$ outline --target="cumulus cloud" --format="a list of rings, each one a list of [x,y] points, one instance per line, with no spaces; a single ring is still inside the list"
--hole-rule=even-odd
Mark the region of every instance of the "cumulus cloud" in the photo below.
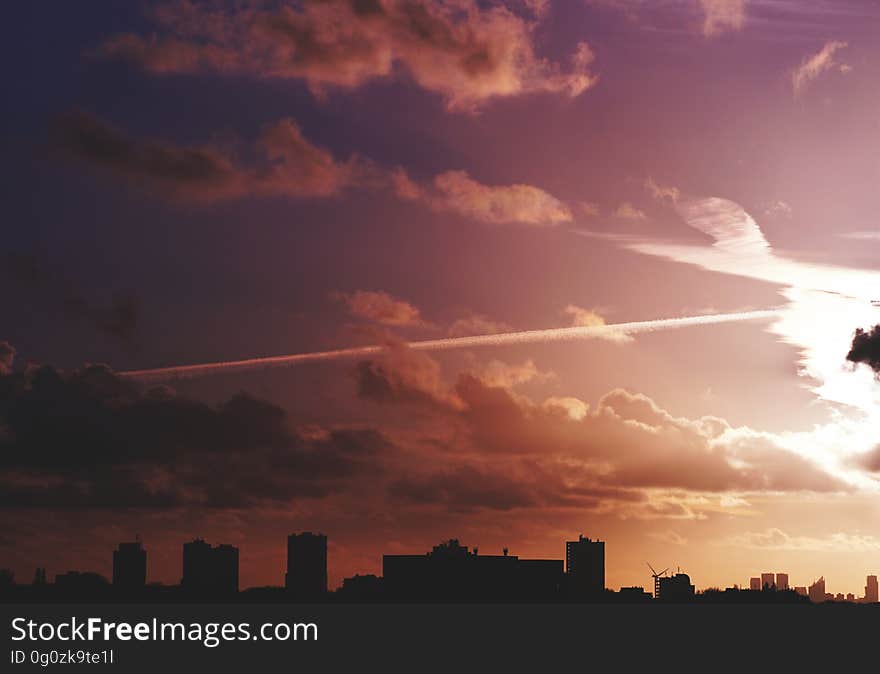
[[[407,200],[420,200],[436,210],[453,212],[478,221],[491,224],[515,223],[536,226],[553,226],[573,219],[570,209],[558,199],[540,188],[525,184],[499,185],[486,185],[475,180],[464,170],[449,171],[439,174],[429,183],[420,185],[413,181],[405,171],[398,169],[392,175],[393,189],[400,198]]]
[[[55,125],[56,141],[61,148],[74,157],[92,164],[116,176],[139,184],[144,182],[157,191],[173,198],[187,201],[210,202],[247,196],[328,197],[355,183],[365,167],[355,156],[344,162],[337,162],[330,153],[306,140],[297,122],[288,118],[266,126],[258,139],[242,151],[216,144],[181,146],[162,141],[135,139],[86,112],[74,111],[62,116]]]
[[[806,57],[796,69],[791,73],[791,80],[794,96],[799,96],[816,80],[825,73],[835,69],[843,73],[849,72],[850,68],[847,64],[838,62],[835,57],[838,51],[847,47],[847,42],[835,41],[827,41],[819,51]]]
[[[777,216],[787,218],[791,218],[793,211],[792,207],[787,203],[780,200],[776,200],[769,205],[764,211],[765,215],[772,216]]]
[[[668,200],[673,205],[677,203],[681,195],[680,191],[677,187],[660,185],[652,178],[648,177],[645,182],[645,187],[655,200],[662,201]]]
[[[632,204],[628,202],[625,202],[620,204],[614,212],[614,215],[619,218],[630,220],[644,220],[648,217],[645,212],[637,208]]]
[[[411,350],[402,342],[389,339],[387,351],[378,359],[359,361],[353,370],[358,396],[362,399],[380,403],[401,403],[432,407],[437,406],[443,408],[460,406],[460,402],[454,392],[450,391],[443,379],[440,366],[436,361],[426,354]]]
[[[855,364],[862,363],[867,365],[880,377],[880,325],[875,325],[867,331],[861,328],[857,328],[854,334],[850,351],[846,354],[846,359]]]
[[[508,389],[532,381],[546,381],[557,376],[553,371],[545,372],[539,369],[530,358],[521,363],[508,363],[496,359],[492,359],[484,365],[476,369],[474,373],[484,382],[488,385]]]
[[[168,508],[191,505],[213,508],[245,507],[263,502],[285,502],[295,497],[319,497],[337,490],[354,476],[370,474],[391,444],[373,429],[328,429],[320,433],[298,431],[280,407],[242,393],[214,406],[171,394],[168,389],[142,391],[104,366],[90,366],[71,373],[61,373],[50,367],[33,368],[0,378],[0,425],[5,429],[0,441],[0,506],[12,508],[34,507],[83,508]]]
[[[373,291],[357,290],[351,293],[338,292],[331,294],[333,298],[345,303],[352,315],[384,325],[395,327],[422,327],[427,324],[423,319],[418,308],[404,300],[398,299],[383,291]]]
[[[569,304],[564,308],[563,312],[570,317],[571,325],[577,327],[593,327],[606,325],[605,319],[596,311],[592,309],[586,309],[573,304]],[[603,333],[599,338],[621,343],[625,343],[633,341],[632,337],[624,333],[609,329],[607,333]]]
[[[451,110],[472,110],[489,100],[546,91],[575,98],[594,85],[598,78],[589,71],[595,56],[586,42],[579,43],[565,66],[539,56],[535,50],[534,30],[542,14],[543,3],[530,1],[526,17],[499,2],[488,5],[472,0],[309,0],[302,2],[279,2],[270,8],[259,2],[197,4],[182,1],[166,5],[151,14],[159,30],[150,36],[127,33],[110,38],[101,48],[103,55],[127,60],[157,74],[212,72],[304,81],[314,94],[322,95],[329,89],[353,89],[378,79],[387,79],[399,70],[424,89],[442,96]]]
[[[579,201],[578,204],[581,213],[588,217],[592,217],[596,216],[600,214],[600,208],[598,204],[594,202],[586,201]]]
[[[746,22],[746,0],[698,0],[700,8],[703,13],[702,34],[707,37],[712,37],[725,32],[742,30]]]

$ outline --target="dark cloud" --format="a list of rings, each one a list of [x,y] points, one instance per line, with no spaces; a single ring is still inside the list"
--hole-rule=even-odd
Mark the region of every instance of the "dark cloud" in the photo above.
[[[320,496],[332,492],[353,477],[371,473],[390,444],[379,432],[369,429],[310,429],[308,433],[293,429],[285,412],[274,404],[240,393],[215,407],[171,394],[167,388],[144,392],[99,364],[66,374],[49,367],[35,367],[0,378],[0,478],[3,506],[88,507],[140,507],[161,508],[194,503],[210,507],[242,507],[262,501],[286,501],[297,496]]]
[[[128,345],[133,345],[140,317],[140,301],[138,296],[131,291],[117,292],[106,305],[93,298],[89,298],[71,279],[67,278],[58,270],[36,256],[25,254],[9,254],[2,257],[3,275],[23,290],[34,294],[38,302],[49,311],[56,311],[68,319],[87,323],[99,331]]]
[[[851,348],[846,357],[847,360],[856,364],[861,363],[868,365],[876,373],[880,376],[880,325],[876,325],[867,331],[857,327],[854,335]]]
[[[17,352],[16,350],[8,341],[0,340],[0,375],[5,375],[11,373],[15,356]]]
[[[88,113],[76,110],[63,115],[55,122],[54,133],[56,145],[69,155],[139,185],[144,183],[160,193],[183,201],[212,202],[249,196],[279,196],[292,198],[332,196],[368,171],[368,166],[355,157],[341,164],[326,150],[309,143],[294,120],[286,118],[264,127],[259,137],[253,143],[224,146],[209,143],[198,146],[182,146],[162,141],[133,138]]]

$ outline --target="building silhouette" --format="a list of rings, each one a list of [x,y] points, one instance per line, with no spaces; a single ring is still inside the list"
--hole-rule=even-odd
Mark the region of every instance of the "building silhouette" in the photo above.
[[[291,534],[287,540],[287,571],[285,577],[285,588],[298,597],[314,598],[324,595],[327,591],[327,537],[322,534],[314,534],[310,532],[304,532],[300,534]]]
[[[238,593],[239,565],[239,548],[226,544],[212,546],[201,539],[196,539],[183,545],[183,574],[180,586],[189,593],[208,595],[223,595]]]
[[[789,577],[787,573],[776,573],[775,589],[778,591],[785,591],[789,590]]]
[[[126,543],[120,543],[117,549],[113,553],[113,568],[112,583],[114,587],[126,590],[133,590],[142,589],[146,583],[146,552],[140,541]]]
[[[558,596],[563,578],[563,560],[525,560],[509,554],[506,548],[501,556],[479,555],[476,548],[471,551],[454,538],[433,547],[431,552],[421,555],[383,555],[383,578],[385,596],[393,600],[494,600],[498,601],[551,599]]]
[[[825,578],[821,576],[819,579],[809,586],[808,593],[809,600],[815,603],[820,603],[826,601]]]
[[[865,603],[877,603],[880,599],[878,596],[878,579],[876,575],[867,575],[866,582],[864,600]]]
[[[761,573],[761,590],[772,590],[776,589],[776,585],[775,574],[771,573]]]
[[[687,574],[677,573],[671,576],[665,576],[659,577],[659,594],[657,598],[661,601],[668,602],[685,602],[693,600],[695,596],[695,586],[690,582],[690,578]]]
[[[578,541],[566,541],[565,571],[568,590],[574,597],[594,597],[601,596],[605,589],[605,541],[594,540],[579,534]]]
[[[749,586],[750,590],[756,591],[760,591],[762,588],[761,581],[761,577],[751,577]]]

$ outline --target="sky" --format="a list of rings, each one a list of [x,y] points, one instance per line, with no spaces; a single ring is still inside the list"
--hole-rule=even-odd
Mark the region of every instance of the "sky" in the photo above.
[[[0,374],[1,562],[27,581],[35,568],[109,571],[113,546],[138,535],[147,547],[149,580],[178,582],[181,543],[196,536],[241,547],[241,586],[282,584],[286,534],[307,529],[328,534],[331,586],[356,573],[380,573],[382,553],[419,553],[450,537],[489,553],[561,559],[565,542],[582,534],[606,541],[606,579],[611,588],[652,583],[646,563],[685,570],[699,588],[744,584],[763,571],[788,572],[794,586],[825,576],[829,592],[862,594],[866,575],[880,572],[880,363],[873,326],[880,322],[880,235],[876,199],[880,168],[880,4],[866,0],[564,0],[340,0],[119,3],[94,0],[86,3],[24,3],[8,8],[3,119]],[[278,367],[216,368],[193,377],[131,375],[159,368],[370,347],[380,347]],[[744,317],[643,331],[613,326],[687,317],[746,313]],[[582,327],[578,339],[510,339],[508,333]]]

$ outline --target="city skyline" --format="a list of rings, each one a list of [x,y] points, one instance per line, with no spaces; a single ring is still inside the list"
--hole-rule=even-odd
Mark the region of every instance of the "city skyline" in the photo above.
[[[880,558],[880,115],[880,5],[872,0],[161,0],[73,3],[36,1],[8,6],[10,57],[0,64],[9,102],[2,112],[0,290],[0,566],[28,579],[39,565],[54,574],[78,567],[113,576],[111,549],[138,534],[149,551],[148,578],[171,585],[183,578],[180,544],[196,538],[237,548],[236,578],[222,570],[229,588],[284,584],[290,547],[324,551],[330,563],[325,580],[314,565],[307,587],[336,587],[357,574],[381,574],[383,555],[411,555],[454,537],[488,555],[558,561],[579,531],[609,542],[604,586],[643,586],[648,568],[684,568],[699,588],[749,585],[763,574],[787,574],[789,587],[807,588],[824,576],[828,593],[859,596]],[[193,546],[195,569],[235,553]],[[327,533],[327,541],[286,538],[304,528]],[[140,564],[136,548],[117,555]]]
[[[145,588],[178,588],[192,597],[228,598],[237,594],[270,589],[283,590],[296,601],[317,601],[329,593],[364,601],[392,599],[410,601],[427,598],[453,600],[457,596],[436,577],[431,580],[431,585],[440,584],[430,594],[422,596],[408,585],[412,571],[424,573],[423,563],[433,556],[443,560],[518,561],[522,559],[505,546],[499,555],[480,553],[477,546],[470,549],[454,538],[443,541],[427,553],[384,554],[380,563],[380,573],[359,573],[343,579],[334,588],[328,585],[327,535],[302,530],[288,535],[286,565],[281,582],[249,587],[239,587],[239,548],[227,543],[210,544],[200,537],[182,544],[180,579],[178,583],[165,583],[153,580],[148,575],[147,551],[141,540],[119,543],[112,555],[112,575],[110,581],[98,571],[68,570],[54,574],[56,587],[77,587],[99,591],[111,587],[122,593],[121,598],[130,599]],[[615,590],[604,583],[606,569],[605,542],[579,534],[577,540],[564,542],[565,554],[562,559],[524,560],[536,577],[557,574],[559,581],[566,578],[565,589],[559,588],[556,593],[597,602],[608,591],[621,596],[641,592],[656,599],[661,596],[664,583],[671,583],[666,594],[675,595],[684,587],[684,596],[705,594],[724,589],[781,592],[792,591],[815,602],[879,603],[877,574],[867,574],[862,595],[852,592],[827,592],[824,574],[803,585],[792,583],[787,572],[763,572],[743,584],[735,582],[725,586],[697,586],[691,579],[679,566],[665,568],[659,572],[646,561],[652,585],[625,584]],[[29,585],[8,569],[0,569],[4,587]],[[37,566],[30,586],[44,586],[51,575],[45,566]],[[506,578],[500,566],[488,566],[481,582]],[[390,573],[394,578],[401,577],[391,588],[375,586],[375,581],[384,581]],[[528,586],[527,576],[512,583]],[[475,597],[464,594],[458,600],[473,601]]]

